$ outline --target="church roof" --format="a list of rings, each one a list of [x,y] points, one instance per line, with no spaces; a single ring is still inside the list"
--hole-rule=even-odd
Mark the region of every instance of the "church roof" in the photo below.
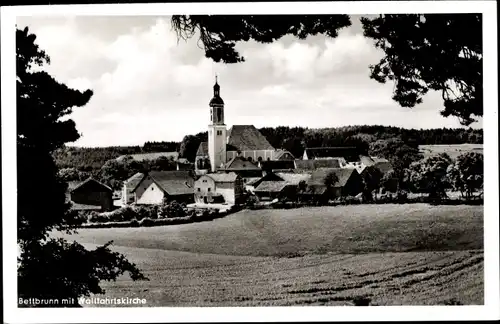
[[[224,103],[223,99],[219,96],[214,96],[210,101],[209,105],[211,106],[214,105],[224,105]]]
[[[235,125],[229,129],[228,134],[228,145],[229,145],[236,150],[244,151],[263,150],[275,150],[272,146],[262,134],[252,125]]]

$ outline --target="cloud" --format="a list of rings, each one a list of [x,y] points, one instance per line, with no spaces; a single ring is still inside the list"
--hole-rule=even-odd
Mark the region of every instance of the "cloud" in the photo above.
[[[219,75],[222,96],[226,104],[226,122],[229,126],[233,124],[254,124],[258,127],[284,125],[315,127],[327,127],[360,124],[379,124],[421,128],[436,127],[459,127],[458,121],[453,118],[444,118],[439,115],[443,100],[437,95],[430,94],[424,98],[424,103],[413,110],[399,107],[392,99],[392,84],[381,84],[369,79],[369,65],[377,63],[382,55],[369,40],[363,37],[360,29],[343,29],[335,40],[316,35],[305,40],[298,40],[288,37],[270,44],[251,42],[238,44],[237,48],[246,59],[244,63],[227,65],[207,59],[196,38],[188,41],[179,41],[171,28],[168,17],[85,17],[49,18],[26,17],[17,23],[28,25],[37,36],[37,42],[51,57],[51,65],[46,69],[59,80],[78,90],[93,89],[94,95],[87,106],[74,110],[70,117],[75,120],[78,129],[83,135],[76,144],[85,146],[140,145],[147,140],[181,140],[184,135],[205,131],[209,120],[208,102],[212,96],[212,89],[215,73]]]

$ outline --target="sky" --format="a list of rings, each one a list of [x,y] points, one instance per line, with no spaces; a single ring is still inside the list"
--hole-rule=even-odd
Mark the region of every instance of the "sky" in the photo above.
[[[178,39],[170,23],[170,17],[137,16],[32,16],[17,18],[17,26],[23,29],[26,25],[37,37],[36,42],[51,57],[51,64],[43,68],[59,81],[79,90],[93,89],[94,95],[86,106],[75,108],[69,117],[75,121],[78,130],[83,136],[72,145],[89,147],[123,145],[141,145],[147,141],[181,141],[185,135],[206,131],[209,121],[209,102],[213,95],[213,86],[216,73],[219,80],[221,96],[225,102],[225,121],[228,127],[235,124],[252,124],[257,127],[298,126],[314,128],[354,125],[382,125],[415,128],[461,127],[455,117],[444,118],[439,113],[443,105],[440,93],[430,92],[424,97],[423,103],[412,109],[401,107],[392,100],[393,83],[380,84],[369,78],[369,65],[378,63],[383,53],[373,46],[373,41],[363,36],[358,16],[351,16],[353,26],[343,29],[335,39],[319,35],[301,41],[287,36],[271,44],[260,44],[253,42],[239,43],[236,48],[245,59],[245,63],[231,64],[216,63],[205,57],[196,37],[186,41]],[[481,121],[471,126],[477,128],[483,127]]]

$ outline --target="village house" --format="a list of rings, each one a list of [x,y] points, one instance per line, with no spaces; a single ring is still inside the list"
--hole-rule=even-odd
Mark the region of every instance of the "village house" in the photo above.
[[[191,171],[150,171],[149,173],[145,174],[132,191],[135,196],[134,202],[137,204],[143,204],[147,205],[154,204],[160,204],[166,201],[172,201],[190,203],[193,201],[194,175]]]
[[[72,205],[71,209],[76,210],[86,210],[109,211],[113,209],[113,191],[111,188],[92,178],[89,178],[84,181],[72,182],[68,182],[67,200],[71,201]]]
[[[241,156],[236,156],[226,163],[223,169],[219,170],[228,173],[233,172],[239,175],[243,179],[244,183],[246,179],[258,177],[262,177],[262,169],[257,165],[253,162],[249,161]]]
[[[123,206],[124,205],[130,204],[135,202],[135,195],[134,191],[137,186],[142,179],[143,179],[144,175],[143,173],[138,172],[128,179],[124,181],[122,188],[122,193],[121,198]]]
[[[278,172],[276,173],[269,173],[259,180],[255,182],[256,186],[254,190],[255,195],[261,200],[272,200],[276,198],[295,200],[299,189],[299,185],[302,181],[305,182],[310,178],[310,174],[306,173],[286,172]]]
[[[204,204],[213,203],[226,203],[232,205],[240,203],[244,193],[244,185],[241,177],[237,174],[233,172],[228,173],[210,173],[202,176],[196,180],[194,187],[195,187],[194,192],[195,202]]]
[[[299,193],[305,198],[309,199],[327,201],[333,198],[351,196],[355,196],[361,192],[363,188],[363,182],[360,174],[355,169],[349,168],[321,168],[311,172],[311,176],[306,183],[306,189]],[[329,187],[325,184],[325,180],[329,173],[334,173],[338,180]]]

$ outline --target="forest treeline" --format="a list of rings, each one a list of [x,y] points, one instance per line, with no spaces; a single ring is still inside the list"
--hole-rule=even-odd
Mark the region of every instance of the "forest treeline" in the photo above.
[[[368,152],[369,145],[378,140],[396,138],[412,146],[421,145],[454,144],[483,144],[483,129],[460,128],[456,129],[445,128],[437,129],[406,129],[397,127],[379,126],[349,126],[334,128],[310,129],[311,128],[279,126],[274,128],[270,127],[260,128],[261,132],[268,140],[273,147],[286,149],[297,157],[302,156],[304,148],[309,147],[350,146],[357,146],[362,151]],[[193,162],[200,142],[207,141],[207,132],[201,132],[194,135],[186,135],[181,142],[147,142],[142,146],[121,146],[89,148],[85,147],[75,147],[67,146],[54,152],[54,157],[59,168],[74,168],[80,171],[84,171],[93,173],[99,171],[106,161],[117,158],[118,156],[152,152],[164,152],[179,151],[181,156]]]

